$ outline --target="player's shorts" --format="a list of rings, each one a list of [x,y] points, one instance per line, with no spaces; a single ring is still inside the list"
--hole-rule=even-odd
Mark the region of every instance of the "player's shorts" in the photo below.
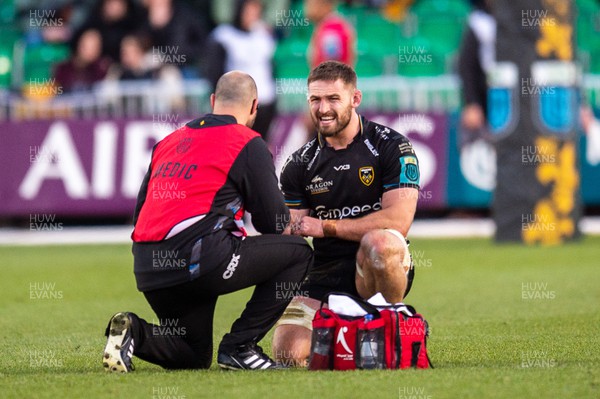
[[[356,257],[352,257],[340,258],[335,260],[320,264],[316,261],[307,276],[301,290],[308,297],[322,301],[325,296],[332,291],[343,292],[356,296],[359,295],[356,289],[355,277],[356,265]]]

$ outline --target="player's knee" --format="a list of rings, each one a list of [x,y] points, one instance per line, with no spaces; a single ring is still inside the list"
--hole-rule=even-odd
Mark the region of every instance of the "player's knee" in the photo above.
[[[290,367],[306,367],[310,353],[311,339],[311,331],[305,327],[296,325],[279,325],[274,332],[272,348],[273,356],[275,360],[284,365]]]
[[[375,272],[383,271],[390,266],[392,258],[399,256],[401,257],[403,248],[398,240],[384,230],[374,230],[365,234],[361,240],[360,245],[364,265]]]

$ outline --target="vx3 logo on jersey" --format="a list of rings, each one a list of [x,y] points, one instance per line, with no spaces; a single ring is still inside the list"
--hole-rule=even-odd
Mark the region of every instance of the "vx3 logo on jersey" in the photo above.
[[[334,170],[337,171],[342,171],[351,169],[349,164],[343,164],[345,165],[334,166]]]

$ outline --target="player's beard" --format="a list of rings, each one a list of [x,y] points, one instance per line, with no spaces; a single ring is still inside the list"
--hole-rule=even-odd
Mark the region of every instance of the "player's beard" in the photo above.
[[[333,137],[337,135],[349,125],[351,119],[353,107],[349,104],[345,111],[340,115],[332,111],[325,114],[321,114],[318,112],[314,114],[311,113],[311,116],[318,133],[319,133],[324,137]],[[321,128],[320,125],[320,118],[324,116],[333,116],[335,123],[325,127]]]

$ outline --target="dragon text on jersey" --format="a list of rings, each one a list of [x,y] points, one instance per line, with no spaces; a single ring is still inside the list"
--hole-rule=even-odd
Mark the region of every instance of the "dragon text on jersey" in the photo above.
[[[330,191],[330,188],[334,185],[333,180],[325,180],[317,174],[305,188],[306,191],[310,191],[311,195],[322,194]]]
[[[238,266],[241,255],[239,255],[233,254],[231,260],[227,266],[227,268],[223,274],[223,279],[228,279],[232,277],[234,272],[236,271],[237,266]]]

